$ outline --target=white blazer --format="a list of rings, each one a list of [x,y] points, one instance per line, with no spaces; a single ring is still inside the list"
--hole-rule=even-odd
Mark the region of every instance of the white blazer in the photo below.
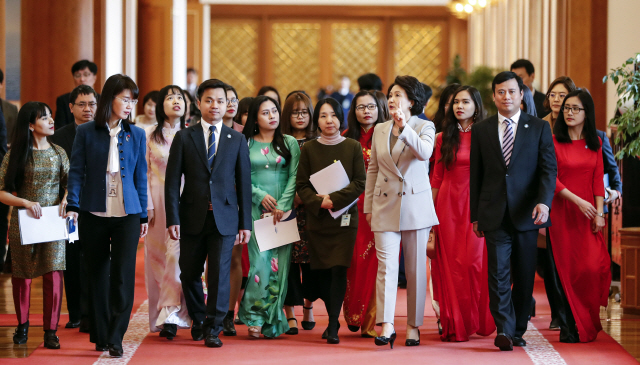
[[[434,207],[429,177],[429,159],[434,151],[435,135],[435,128],[434,123],[413,116],[408,120],[407,125],[399,136],[392,152],[389,148],[390,136],[394,121],[388,121],[376,127],[373,135],[371,157],[367,173],[364,207],[364,213],[372,213],[371,227],[372,231],[385,232],[396,232],[408,230],[418,230],[439,224]]]

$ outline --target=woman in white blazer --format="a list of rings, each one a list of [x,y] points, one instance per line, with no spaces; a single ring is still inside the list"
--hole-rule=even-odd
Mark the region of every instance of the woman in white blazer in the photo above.
[[[425,101],[425,94],[422,84],[413,76],[398,76],[388,90],[388,104],[393,119],[378,126],[373,136],[370,165],[367,173],[364,212],[375,236],[377,255],[379,262],[376,285],[377,303],[376,323],[382,323],[382,335],[374,340],[379,347],[390,343],[392,349],[396,336],[393,324],[397,292],[400,242],[404,248],[407,283],[407,304],[408,310],[406,346],[417,346],[420,342],[419,326],[423,324],[423,317],[426,295],[426,247],[431,227],[438,224],[433,202],[428,174],[430,157],[434,149],[435,127],[433,123],[416,117],[422,112]]]

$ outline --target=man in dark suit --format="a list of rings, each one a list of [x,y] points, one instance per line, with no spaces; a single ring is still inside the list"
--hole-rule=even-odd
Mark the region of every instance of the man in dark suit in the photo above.
[[[82,241],[67,242],[65,253],[66,267],[64,274],[64,281],[69,320],[65,328],[80,328],[80,332],[89,332],[89,314],[87,273],[82,254]],[[70,103],[68,107],[74,117],[74,122],[56,130],[50,141],[63,148],[70,161],[73,144],[75,139],[77,126],[94,120],[97,107],[97,94],[89,85],[79,85],[70,94]],[[61,193],[64,194],[64,188]]]
[[[4,113],[5,124],[7,132],[7,141],[10,145],[13,134],[13,130],[16,124],[18,111],[18,108],[14,105],[6,100],[0,99],[0,112]],[[4,87],[4,73],[0,68],[0,93]]]
[[[6,252],[6,247],[8,227],[8,220],[9,206],[4,204],[0,203],[0,272],[4,271],[4,260]],[[7,143],[7,131],[3,112],[0,109],[0,161],[3,159],[8,150]]]
[[[232,248],[237,234],[243,244],[248,243],[252,228],[251,209],[251,168],[246,137],[221,123],[227,107],[226,84],[216,79],[204,81],[199,87],[197,104],[202,112],[201,121],[177,133],[171,145],[165,180],[165,202],[169,234],[174,239],[180,239],[180,277],[189,315],[193,321],[191,332],[194,341],[204,340],[207,347],[221,347],[222,343],[218,336],[223,328],[223,319],[227,313],[230,293],[230,272]],[[208,256],[208,298],[205,306],[201,276]],[[182,175],[184,178],[184,187],[180,195]]]
[[[488,260],[490,300],[490,309],[495,321],[498,334],[494,343],[500,350],[509,351],[515,346],[527,346],[522,337],[526,330],[531,307],[536,263],[537,235],[538,229],[550,226],[548,219],[556,181],[557,169],[553,141],[549,124],[541,119],[522,113],[520,109],[524,85],[516,73],[505,71],[495,77],[492,84],[493,98],[499,113],[474,125],[472,131],[470,177],[470,213],[476,235],[486,237]],[[511,289],[510,276],[514,281]]]
[[[520,77],[525,85],[530,89],[533,94],[533,97],[537,115],[538,118],[542,118],[547,115],[551,111],[544,108],[543,104],[546,97],[546,94],[540,92],[534,89],[533,84],[535,77],[535,70],[533,64],[528,60],[524,59],[520,59],[511,64],[510,70]]]
[[[82,60],[77,62],[73,65],[71,70],[74,81],[76,87],[80,85],[86,85],[93,88],[95,83],[98,70],[96,64],[87,60]],[[68,124],[73,124],[74,120],[74,117],[69,108],[70,100],[70,93],[59,96],[56,101],[55,126],[56,130]],[[100,94],[96,94],[98,100]]]

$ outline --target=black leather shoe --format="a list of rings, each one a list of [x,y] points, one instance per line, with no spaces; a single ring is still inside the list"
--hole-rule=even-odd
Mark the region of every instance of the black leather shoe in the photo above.
[[[108,351],[109,349],[108,345],[104,344],[96,344],[95,346],[95,350],[101,352]]]
[[[420,332],[418,329],[418,339],[406,339],[405,342],[405,346],[409,346],[409,347],[413,346],[417,346],[420,345]]]
[[[163,323],[163,328],[159,335],[161,337],[165,337],[169,340],[173,340],[177,333],[177,325],[175,324],[169,324],[165,323],[164,325]]]
[[[230,317],[228,314],[223,320],[223,334],[226,336],[236,336],[237,334],[234,324],[233,317],[233,312]]]
[[[563,343],[579,343],[580,341],[577,331],[572,332],[568,330],[564,329],[566,330],[560,329],[559,341]]]
[[[329,328],[327,327],[323,333],[321,337],[323,339],[327,339],[329,334],[328,335]],[[338,329],[340,328],[340,324],[338,322]]]
[[[348,325],[348,329],[352,332],[356,332],[359,331],[360,327],[358,326],[352,325]]]
[[[81,321],[79,320],[77,321],[70,321],[66,323],[65,328],[79,328],[81,323]]]
[[[330,344],[339,344],[340,342],[339,336],[336,334],[334,335],[328,335],[327,338],[327,343]]]
[[[81,319],[80,325],[79,328],[79,332],[84,333],[89,333],[90,331],[89,319]]]
[[[377,346],[384,346],[388,344],[390,344],[390,348],[393,349],[393,346],[397,336],[395,330],[394,331],[390,337],[381,336],[379,337],[375,337],[374,342]]]
[[[196,322],[194,321],[192,325],[191,331],[192,339],[195,341],[200,341],[204,339],[203,326],[203,322]]]
[[[526,341],[521,337],[514,336],[512,340],[513,346],[524,347],[526,346]]]
[[[558,331],[560,330],[560,321],[556,318],[551,320],[549,327],[549,330]]]
[[[119,346],[109,344],[109,355],[114,358],[121,358],[123,355],[123,349]]]
[[[28,321],[23,324],[19,324],[15,331],[13,336],[13,340],[14,344],[24,344],[27,342],[28,338],[29,321]]]
[[[438,329],[439,335],[442,335],[443,331],[440,319],[438,319],[437,322]]]
[[[222,347],[223,344],[219,337],[215,335],[211,334],[210,334],[206,336],[205,341],[205,346],[210,347],[217,348]]]
[[[294,320],[296,324],[296,327],[290,327],[289,330],[286,331],[285,334],[290,335],[297,335],[299,332],[299,330],[297,326],[298,322],[296,318],[290,318],[286,321]]]
[[[44,347],[50,349],[60,349],[59,337],[55,335],[57,334],[55,330],[46,330],[44,336]]]
[[[513,349],[513,342],[511,336],[507,334],[503,333],[499,333],[496,338],[494,342],[494,345],[499,348],[500,348],[501,351],[512,351]]]

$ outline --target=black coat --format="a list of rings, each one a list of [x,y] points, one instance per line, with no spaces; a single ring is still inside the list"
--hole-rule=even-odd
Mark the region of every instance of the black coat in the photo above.
[[[51,141],[55,144],[63,148],[67,154],[70,161],[72,149],[76,134],[77,125],[76,125],[75,120],[73,123],[65,125],[64,127],[55,130],[54,135],[50,137]]]
[[[551,208],[556,183],[557,165],[551,130],[548,122],[524,113],[520,113],[510,164],[507,169],[503,156],[499,138],[498,116],[496,115],[475,124],[472,128],[470,166],[470,202],[471,222],[478,222],[478,230],[483,231],[495,230],[500,227],[507,208],[512,222],[518,231],[535,230],[550,226],[550,220],[541,225],[535,225],[531,214],[537,204],[544,204]]]

